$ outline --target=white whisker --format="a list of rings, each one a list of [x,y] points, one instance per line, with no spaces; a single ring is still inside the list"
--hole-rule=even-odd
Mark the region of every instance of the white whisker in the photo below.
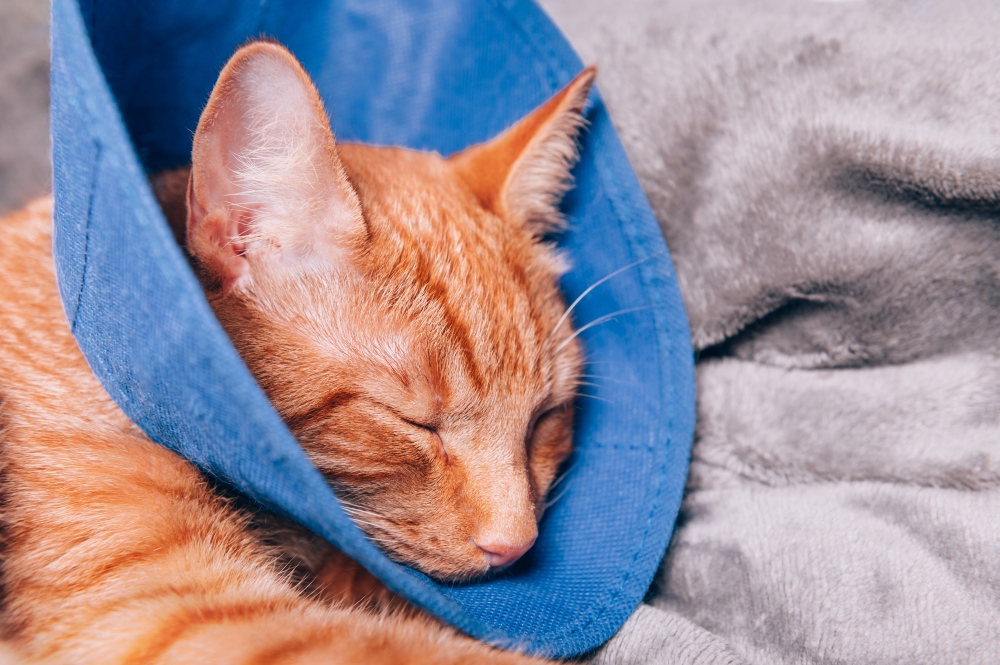
[[[357,525],[363,525],[375,528],[382,528],[383,525],[373,522],[364,520],[351,516],[352,521]]]
[[[553,353],[557,353],[582,333],[588,329],[606,322],[620,315],[653,308],[653,305],[647,305],[623,309],[600,317],[576,330],[573,335],[566,339],[557,347]]]
[[[654,254],[629,264],[611,273],[594,283],[579,295],[571,304],[557,322],[549,336],[551,338],[558,330],[581,300],[598,286],[627,270],[653,258],[657,254]]]
[[[547,510],[561,499],[566,493],[571,486],[573,481],[571,479],[562,489],[556,496],[546,502],[543,507],[543,511]]]
[[[360,514],[367,515],[375,517],[381,517],[381,515],[375,512],[356,507],[348,505],[346,506],[342,506],[344,511],[349,514]]]
[[[601,386],[601,385],[589,382],[582,381],[578,381],[577,384],[579,386],[584,386],[596,388],[600,388],[604,386]]]
[[[574,397],[584,398],[588,398],[607,403],[611,404],[611,401],[605,398],[599,397],[595,395],[591,395],[583,393],[573,393]]]
[[[627,382],[613,377],[600,375],[588,374],[579,374],[578,376],[585,379],[604,380],[609,381],[620,384],[625,384],[629,382]]]
[[[565,479],[576,466],[576,464],[572,464],[562,473],[557,476],[549,486],[547,494],[551,494],[554,489]]]

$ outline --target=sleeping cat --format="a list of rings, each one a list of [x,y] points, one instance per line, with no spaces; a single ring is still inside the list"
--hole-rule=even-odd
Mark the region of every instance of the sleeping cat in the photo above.
[[[571,444],[572,408],[582,357],[556,283],[566,264],[543,237],[560,224],[556,206],[566,188],[593,70],[587,70],[544,105],[496,139],[450,157],[390,148],[335,144],[319,95],[298,62],[277,44],[257,41],[238,50],[221,74],[196,131],[186,205],[187,245],[197,264],[211,305],[256,378],[357,522],[390,556],[442,579],[467,579],[511,563],[533,545],[545,495]],[[191,464],[150,441],[106,396],[77,349],[59,303],[51,259],[51,199],[42,199],[4,220],[0,260],[0,388],[3,447],[5,629],[8,637],[30,658],[54,662],[535,663],[522,655],[495,651],[410,610],[387,611],[357,604],[371,594],[393,608],[401,605],[355,565],[297,528],[266,528],[213,489]]]

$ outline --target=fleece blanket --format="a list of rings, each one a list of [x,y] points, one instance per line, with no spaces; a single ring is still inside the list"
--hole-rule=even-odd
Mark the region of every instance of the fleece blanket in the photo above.
[[[595,658],[595,663],[999,663],[1000,659],[1000,36],[1000,6],[993,2],[741,0],[549,0],[542,2],[585,59],[599,66],[598,84],[672,250],[699,354],[697,439],[681,517],[655,586],[631,620]]]
[[[49,47],[48,42],[48,0],[1,0],[0,5],[0,214],[19,207],[48,188],[51,168],[49,157],[48,112]]]
[[[594,660],[600,665],[747,663],[1000,663],[1000,191],[1000,11],[988,0],[973,3],[690,0],[542,0],[586,60],[600,65],[599,86],[670,243],[699,349],[699,430],[682,518],[656,584],[636,614]],[[47,170],[47,29],[45,0],[9,0],[0,7],[0,208],[9,209],[44,188]]]

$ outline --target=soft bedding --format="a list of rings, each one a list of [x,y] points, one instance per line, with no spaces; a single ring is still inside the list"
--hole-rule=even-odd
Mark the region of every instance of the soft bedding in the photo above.
[[[1000,255],[1000,9],[987,0],[975,2],[641,1],[545,0],[544,4],[586,60],[600,64],[599,85],[672,248],[700,354],[698,366],[699,429],[682,517],[656,585],[630,621],[595,658],[596,663],[1000,663]],[[5,134],[3,183],[13,183],[10,167],[30,161],[45,175],[44,97],[24,92],[46,88],[44,2],[4,4],[6,34],[35,34],[0,84]],[[13,208],[45,179],[4,189],[0,205]]]
[[[630,621],[594,659],[598,663],[1000,663],[1000,71],[1000,7],[991,2],[811,2],[800,0],[664,2],[655,0],[547,0],[544,5],[586,61],[598,64],[600,89],[671,248],[698,348],[698,429],[681,517],[655,586]]]

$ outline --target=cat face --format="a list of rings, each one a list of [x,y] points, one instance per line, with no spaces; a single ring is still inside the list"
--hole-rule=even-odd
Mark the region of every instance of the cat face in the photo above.
[[[575,138],[593,72],[589,70],[557,96],[495,140],[445,160],[436,154],[360,145],[336,145],[314,86],[291,55],[277,44],[254,43],[238,51],[222,73],[196,132],[188,201],[188,245],[202,267],[209,300],[248,365],[317,467],[326,475],[351,516],[390,556],[444,580],[470,578],[514,561],[534,543],[546,492],[571,448],[572,404],[583,359],[556,282],[566,267],[553,248],[539,239],[559,221],[556,209],[575,157]]]

